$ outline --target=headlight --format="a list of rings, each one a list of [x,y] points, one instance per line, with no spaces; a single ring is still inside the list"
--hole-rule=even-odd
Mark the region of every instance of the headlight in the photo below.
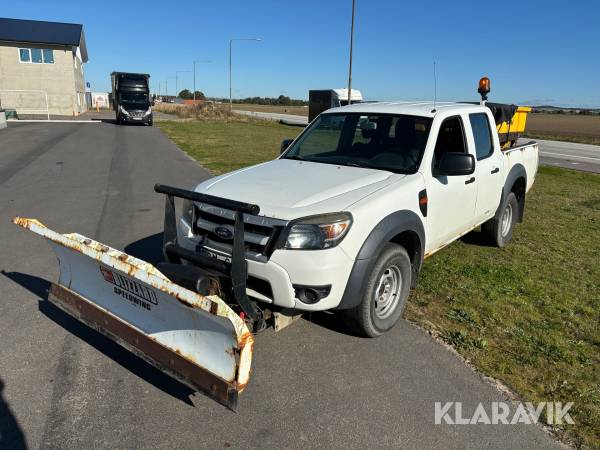
[[[129,116],[130,114],[123,108],[124,107],[120,105],[119,107],[121,112],[125,115]]]
[[[352,223],[352,217],[350,213],[343,212],[338,213],[307,217],[292,222],[288,227],[286,240],[284,248],[289,249],[314,250],[330,248],[338,245],[347,233]]]
[[[145,117],[149,116],[152,112],[151,108],[149,108],[144,114]]]

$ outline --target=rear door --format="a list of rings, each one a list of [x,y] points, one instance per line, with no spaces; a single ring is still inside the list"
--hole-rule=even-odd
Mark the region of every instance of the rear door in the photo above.
[[[469,153],[463,117],[457,115],[444,119],[439,129],[433,157],[431,170],[432,176],[427,186],[428,206],[428,216],[429,240],[428,251],[435,250],[462,234],[473,225],[476,200],[477,196],[477,186],[475,174],[454,176],[440,175],[437,171],[437,164],[444,153],[449,152]]]
[[[501,162],[502,155],[500,151],[494,144],[493,133],[489,117],[485,112],[468,114],[468,122],[467,126],[469,129],[467,135],[469,143],[469,147],[473,149],[476,157],[476,169],[475,173],[477,186],[477,197],[474,215],[475,220],[478,224],[493,216],[499,204],[501,196],[502,181],[504,174],[501,166]]]

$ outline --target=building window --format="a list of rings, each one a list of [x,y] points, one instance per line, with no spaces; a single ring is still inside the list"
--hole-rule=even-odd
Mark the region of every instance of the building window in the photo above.
[[[40,49],[35,48],[31,49],[31,59],[33,63],[43,63],[42,54],[42,50]]]
[[[43,49],[43,57],[44,63],[54,63],[53,52],[53,50],[51,49]]]
[[[28,49],[19,49],[20,61],[23,62],[31,62],[30,55],[30,50]]]
[[[54,63],[53,53],[53,49],[25,48],[19,48],[19,57],[21,62],[26,63],[49,64]]]

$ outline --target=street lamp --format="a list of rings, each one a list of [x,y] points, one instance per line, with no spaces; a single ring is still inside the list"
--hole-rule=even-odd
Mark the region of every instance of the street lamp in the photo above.
[[[178,74],[181,73],[188,73],[192,71],[186,70],[179,70],[181,71],[176,71],[176,77],[175,75],[176,83],[176,87],[175,98],[177,98],[178,94]]]
[[[193,62],[193,98],[194,106],[196,103],[196,63],[210,63],[213,61],[207,60],[196,60],[194,61]]]
[[[348,88],[348,105],[352,104],[351,103],[351,96],[352,74],[353,50],[354,25],[355,19],[355,0],[352,0],[352,17],[351,22],[350,45],[349,69]]]
[[[233,38],[235,39],[230,39],[229,44],[229,93],[230,113],[232,110],[232,41],[256,41],[258,42],[263,40],[260,38]]]

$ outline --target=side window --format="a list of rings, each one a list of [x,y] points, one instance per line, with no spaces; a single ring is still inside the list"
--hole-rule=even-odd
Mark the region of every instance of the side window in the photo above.
[[[469,118],[473,134],[475,144],[477,161],[483,159],[489,156],[493,153],[493,145],[489,121],[487,115],[483,113],[479,113],[477,114],[471,114]]]
[[[450,152],[467,153],[467,149],[464,136],[462,121],[458,115],[444,120],[440,128],[434,152],[434,167],[444,154],[445,153]]]

